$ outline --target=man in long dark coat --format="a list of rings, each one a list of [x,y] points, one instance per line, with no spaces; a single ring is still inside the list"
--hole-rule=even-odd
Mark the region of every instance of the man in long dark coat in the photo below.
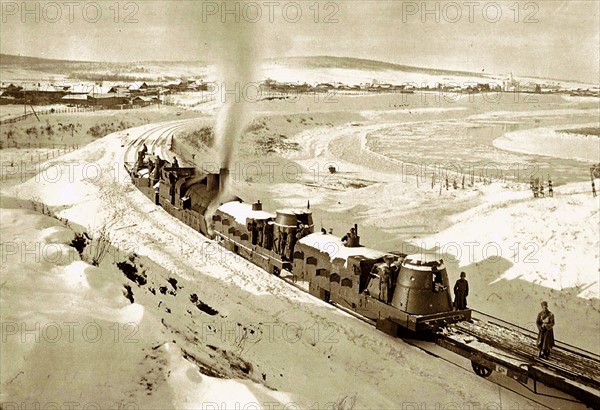
[[[380,282],[380,299],[385,303],[389,303],[390,277],[389,267],[386,265],[382,265],[379,270]]]
[[[266,223],[262,220],[258,220],[255,222],[256,236],[256,244],[260,246],[264,246],[263,245],[264,236],[263,238],[264,229],[264,223]]]
[[[280,248],[281,238],[280,227],[276,225],[273,225],[273,250],[276,254],[280,254]]]
[[[460,279],[455,283],[454,290],[455,299],[454,303],[456,310],[462,310],[467,308],[467,298],[469,290],[468,281],[464,278],[466,278],[466,274],[463,270],[460,275]]]
[[[269,224],[268,220],[264,223],[263,232],[263,244],[262,246],[267,249],[271,249],[273,245],[273,225]]]
[[[292,261],[293,259],[293,252],[295,245],[296,241],[295,228],[290,227],[285,229],[287,233],[285,243],[284,254],[282,255],[283,259],[287,260],[288,261]]]
[[[549,311],[547,302],[544,301],[541,303],[542,311],[538,314],[536,322],[539,332],[537,341],[537,345],[539,350],[539,357],[548,359],[550,351],[555,344],[554,341],[554,336],[553,329],[555,322],[553,313]]]

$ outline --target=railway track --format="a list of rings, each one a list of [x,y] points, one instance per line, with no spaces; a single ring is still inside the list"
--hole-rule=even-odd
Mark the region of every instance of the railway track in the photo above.
[[[585,384],[596,388],[600,387],[600,359],[589,352],[582,353],[574,351],[559,344],[553,349],[549,359],[539,359],[535,336],[501,326],[491,322],[485,322],[481,320],[474,320],[473,323],[463,322],[451,325],[451,329],[474,337],[502,350],[510,351],[511,353],[520,357],[529,364],[541,365],[573,380],[577,380]]]
[[[511,387],[506,383],[500,383],[496,381],[488,380],[499,387],[510,391],[545,408],[552,409],[555,404],[549,404],[536,400],[531,397],[532,392],[537,395],[546,396],[563,401],[582,403],[578,400],[574,400],[567,397],[562,397],[539,393],[525,385],[528,394]],[[440,360],[443,360],[464,370],[469,372],[473,369],[459,365],[456,361],[448,359],[439,354],[436,350],[437,345],[432,343],[403,337],[398,338],[408,344]],[[376,321],[368,318],[334,302],[328,302],[333,306],[342,311],[371,326],[376,327]],[[291,279],[293,276],[290,272],[282,271],[282,275],[288,275],[278,277],[288,284],[304,292],[308,292],[307,288],[300,285]],[[502,322],[502,320],[493,316],[480,313],[492,320]]]
[[[128,142],[123,153],[123,163],[134,163],[137,159],[137,153],[143,143],[146,143],[149,151],[161,156],[164,159],[170,159],[165,157],[169,156],[168,151],[161,149],[166,140],[175,133],[175,131],[187,125],[195,119],[187,119],[163,124],[144,132],[134,139]]]
[[[403,338],[405,342],[429,354],[457,365],[452,361],[444,358],[435,352],[435,348],[441,347],[470,359],[476,373],[484,377],[489,376],[493,369],[513,377],[526,386],[529,377],[534,380],[534,390],[536,381],[550,381],[549,386],[554,386],[583,400],[587,403],[600,403],[600,357],[591,353],[560,342],[553,351],[550,360],[542,360],[538,358],[535,336],[532,332],[482,312],[478,312],[473,321],[450,325],[443,334],[437,334],[438,340],[454,342],[459,342],[451,346],[447,343],[430,344],[428,348],[412,340]],[[162,158],[169,159],[162,147],[175,130],[185,125],[190,119],[179,122],[164,124],[143,133],[128,144],[124,154],[124,162],[135,162],[139,146],[143,143],[147,143],[150,152],[160,151]],[[339,309],[375,327],[374,321],[340,305],[334,304]],[[305,292],[309,291],[285,276],[288,272],[283,270],[281,280]],[[548,408],[553,408],[502,384],[492,381],[498,385]],[[571,381],[583,383],[584,395],[580,394],[579,386],[572,389]],[[503,367],[506,363],[514,366],[512,374]],[[562,389],[558,387],[567,378],[568,388]],[[486,372],[478,372],[474,365],[483,366]],[[475,361],[479,355],[485,356],[486,360],[479,362]],[[492,351],[484,349],[485,346],[490,347],[495,355],[487,354]],[[536,379],[540,371],[546,375]],[[555,396],[550,397],[567,400],[572,399]],[[458,336],[454,339],[447,335]]]

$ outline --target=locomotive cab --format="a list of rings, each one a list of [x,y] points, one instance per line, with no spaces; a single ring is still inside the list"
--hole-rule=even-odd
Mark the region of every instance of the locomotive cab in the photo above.
[[[417,315],[425,315],[451,311],[453,310],[448,276],[442,259],[429,254],[409,255],[403,260],[397,279],[391,302],[392,306],[407,313]]]

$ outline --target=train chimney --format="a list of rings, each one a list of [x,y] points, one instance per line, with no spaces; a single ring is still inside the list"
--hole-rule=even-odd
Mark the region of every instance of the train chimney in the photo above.
[[[226,187],[227,180],[229,176],[229,170],[225,168],[221,168],[220,170],[219,177],[219,190],[220,192],[224,192]]]
[[[219,189],[219,183],[220,175],[218,174],[211,174],[213,173],[207,175],[207,191],[214,191],[218,189]]]
[[[252,210],[255,211],[262,211],[262,204],[259,199],[256,203],[252,204]]]

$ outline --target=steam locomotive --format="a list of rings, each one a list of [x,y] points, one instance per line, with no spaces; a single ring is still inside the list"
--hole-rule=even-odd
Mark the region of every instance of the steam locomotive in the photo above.
[[[126,165],[134,186],[172,215],[197,231],[218,241],[222,246],[274,275],[287,277],[314,296],[375,322],[378,329],[396,337],[406,332],[435,332],[446,325],[472,318],[470,309],[454,311],[447,272],[443,260],[430,255],[408,255],[398,252],[385,252],[361,246],[356,224],[343,239],[325,231],[315,232],[310,208],[277,210],[274,214],[263,210],[260,201],[250,204],[236,197],[223,197],[223,185],[227,176],[227,170],[221,170],[219,174],[208,173],[192,168],[178,166],[141,150],[135,164]]]

